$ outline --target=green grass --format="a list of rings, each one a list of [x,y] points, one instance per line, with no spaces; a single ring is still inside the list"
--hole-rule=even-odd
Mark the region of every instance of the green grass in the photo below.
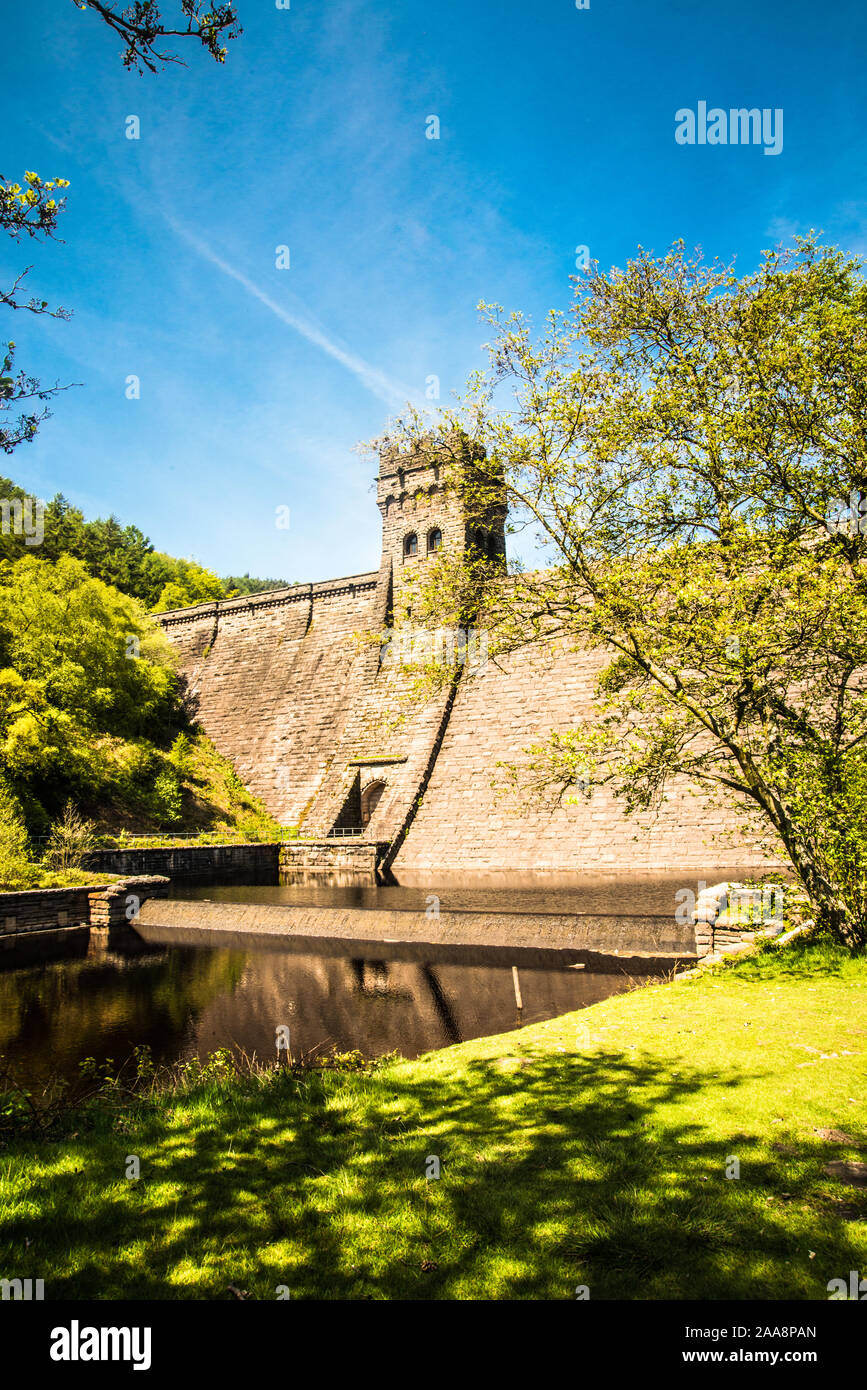
[[[301,1299],[571,1299],[586,1284],[593,1299],[827,1299],[827,1281],[867,1267],[867,1189],[843,1186],[822,1172],[831,1158],[866,1158],[867,961],[822,944],[792,945],[702,973],[692,980],[638,990],[553,1021],[364,1072],[290,1073],[195,1083],[133,1103],[105,1097],[94,1111],[66,1118],[77,1137],[11,1141],[0,1153],[0,1275],[45,1278],[47,1297],[231,1298],[230,1283],[259,1299],[272,1299],[279,1284]],[[124,1178],[126,1156],[142,1160],[139,1181]],[[441,1162],[440,1180],[425,1179],[426,1159],[434,1154]],[[814,1132],[819,1127],[841,1130],[849,1139],[826,1141]],[[730,1155],[740,1161],[740,1179],[725,1178]]]

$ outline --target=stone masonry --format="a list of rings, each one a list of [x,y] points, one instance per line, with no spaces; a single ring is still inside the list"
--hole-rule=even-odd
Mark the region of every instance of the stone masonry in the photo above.
[[[201,605],[160,615],[165,632],[177,649],[196,717],[245,782],[282,824],[298,826],[301,838],[321,843],[336,826],[350,830],[367,793],[382,790],[363,833],[365,842],[391,846],[384,859],[396,872],[431,875],[444,870],[549,872],[576,874],[716,869],[743,872],[771,866],[766,854],[737,832],[742,823],[733,806],[714,807],[682,778],[673,784],[660,816],[624,818],[618,802],[597,788],[590,800],[551,809],[500,795],[495,785],[498,763],[516,759],[553,729],[568,729],[591,710],[594,681],[605,653],[564,651],[543,659],[530,649],[461,677],[456,687],[407,709],[407,679],[395,665],[382,664],[378,635],[388,631],[408,576],[426,564],[438,545],[447,551],[475,544],[493,556],[504,552],[502,516],[490,517],[485,531],[473,526],[443,487],[438,464],[422,457],[386,454],[379,465],[378,502],[384,530],[379,571]]]

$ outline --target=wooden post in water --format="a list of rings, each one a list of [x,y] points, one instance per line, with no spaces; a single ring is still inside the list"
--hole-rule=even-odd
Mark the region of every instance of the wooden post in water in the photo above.
[[[513,966],[512,971],[513,982],[516,1004],[519,1015],[522,1013],[522,998],[519,979],[519,975],[517,967]]]

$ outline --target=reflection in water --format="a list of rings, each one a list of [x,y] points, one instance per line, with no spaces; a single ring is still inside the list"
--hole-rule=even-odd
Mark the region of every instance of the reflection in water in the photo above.
[[[75,1079],[82,1058],[125,1062],[138,1046],[147,1045],[158,1062],[171,1062],[225,1047],[267,1060],[274,1057],[276,1027],[288,1024],[293,1055],[355,1050],[372,1057],[395,1051],[407,1057],[473,1037],[500,1032],[580,1008],[640,982],[640,977],[567,968],[519,967],[521,1014],[516,1007],[512,952],[466,950],[464,963],[437,958],[434,946],[427,961],[358,959],[357,944],[346,942],[346,954],[317,954],[313,939],[307,954],[256,941],[243,949],[173,946],[59,962],[42,968],[0,971],[0,1050],[18,1078],[37,1088],[52,1077]]]
[[[233,990],[242,977],[245,956],[239,951],[137,950],[123,956],[113,953],[72,961],[59,961],[47,966],[0,972],[0,1052],[16,1076],[38,1086],[57,1076],[72,1080],[78,1075],[78,1062],[90,1056],[101,1062],[111,1058],[119,1064],[130,1058],[135,1047],[148,1046],[158,1061],[170,1061],[185,1053],[182,1045],[192,1019],[200,1015],[213,998]]]

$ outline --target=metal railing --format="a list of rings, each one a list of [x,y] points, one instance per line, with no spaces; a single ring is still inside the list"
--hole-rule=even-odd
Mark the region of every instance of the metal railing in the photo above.
[[[226,844],[269,843],[271,840],[255,840],[236,830],[206,830],[197,832],[167,832],[155,831],[147,833],[97,836],[94,843],[86,853],[108,850],[120,850],[151,845],[156,847],[170,845],[192,843],[207,846]],[[279,827],[279,840],[275,837],[273,843],[284,842],[298,837],[297,827]],[[30,836],[30,843],[40,851],[50,842],[51,836]]]

